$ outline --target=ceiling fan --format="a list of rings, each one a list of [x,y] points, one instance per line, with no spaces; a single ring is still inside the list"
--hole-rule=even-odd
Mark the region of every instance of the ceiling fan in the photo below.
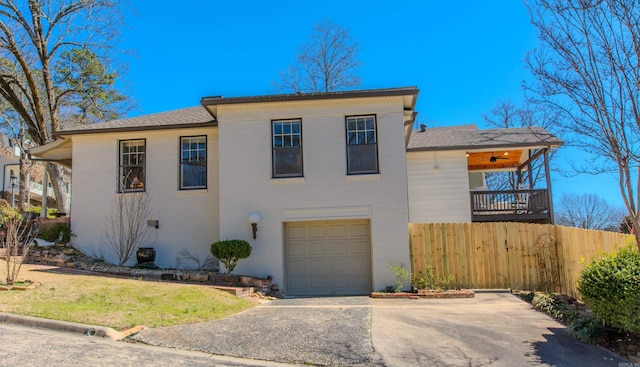
[[[490,157],[490,162],[494,163],[497,162],[498,159],[502,159],[506,160],[509,158],[507,157],[503,157],[494,155],[493,151]]]

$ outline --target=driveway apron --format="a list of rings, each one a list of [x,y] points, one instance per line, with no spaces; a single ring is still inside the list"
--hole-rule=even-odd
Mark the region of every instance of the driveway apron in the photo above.
[[[188,325],[143,330],[135,339],[150,344],[238,357],[293,363],[329,366],[584,366],[620,367],[629,362],[606,350],[580,342],[570,337],[565,327],[544,314],[534,311],[529,304],[508,293],[479,293],[471,299],[401,300],[360,297],[305,298],[276,300],[222,320]]]
[[[570,366],[617,367],[624,366],[628,361],[600,347],[583,343],[569,336],[566,328],[546,315],[532,309],[531,305],[508,293],[477,293],[474,299],[424,300],[372,300],[372,335],[377,364],[388,366],[548,366]]]
[[[370,300],[366,297],[334,297],[330,298],[304,298],[276,300],[221,320],[194,324],[150,329],[146,329],[134,337],[135,340],[154,345],[207,352],[215,354],[292,363],[337,366],[346,366],[370,365],[373,355],[373,348],[371,340],[371,313]]]

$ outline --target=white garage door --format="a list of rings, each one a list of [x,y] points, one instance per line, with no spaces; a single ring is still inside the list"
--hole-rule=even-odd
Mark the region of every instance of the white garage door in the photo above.
[[[285,240],[286,274],[287,281],[286,290],[286,295],[358,295],[371,293],[371,254],[369,220],[333,220],[331,221],[296,222],[285,223]]]

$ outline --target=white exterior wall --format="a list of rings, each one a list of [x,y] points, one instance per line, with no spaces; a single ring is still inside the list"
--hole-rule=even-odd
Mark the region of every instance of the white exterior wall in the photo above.
[[[72,238],[73,245],[90,256],[103,257],[109,262],[118,263],[112,250],[107,247],[103,240],[103,235],[105,216],[116,194],[118,171],[118,140],[146,139],[146,192],[152,196],[152,219],[159,219],[159,229],[154,229],[156,236],[155,242],[141,245],[155,247],[157,255],[155,263],[161,267],[195,267],[194,262],[186,263],[179,259],[182,250],[186,250],[203,261],[210,255],[210,244],[219,240],[218,167],[217,130],[213,128],[203,129],[191,129],[74,135],[73,140],[73,171],[72,175],[73,201],[71,211],[72,230],[77,236]],[[207,189],[197,190],[179,190],[179,136],[207,135]],[[136,264],[135,253],[128,264]]]
[[[285,271],[283,237],[283,223],[290,221],[359,218],[370,218],[372,249],[372,283],[375,290],[394,283],[394,276],[385,264],[394,262],[403,263],[409,268],[408,215],[402,97],[333,100],[247,105],[220,106],[218,110],[220,149],[220,239],[246,239],[254,246],[250,258],[240,260],[234,273],[261,276],[272,275],[275,283],[284,288]],[[377,119],[378,154],[380,174],[347,176],[346,171],[346,150],[345,115],[375,114]],[[304,177],[271,179],[271,120],[289,118],[302,118]],[[254,211],[260,214],[261,220],[258,226],[257,240],[251,239],[251,227],[247,217]]]
[[[471,214],[469,180],[466,155],[466,151],[438,151],[434,157],[434,152],[417,152],[407,152],[407,172],[409,203],[409,222],[414,223],[460,223],[471,222]],[[436,161],[439,169],[435,170],[434,166]]]

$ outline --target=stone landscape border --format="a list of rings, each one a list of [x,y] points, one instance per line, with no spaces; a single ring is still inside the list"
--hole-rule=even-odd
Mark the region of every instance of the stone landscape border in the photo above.
[[[418,293],[402,292],[393,293],[377,292],[372,292],[370,296],[371,298],[392,299],[445,299],[468,298],[475,298],[475,292],[470,290],[449,290],[445,291],[429,290],[419,290]]]

